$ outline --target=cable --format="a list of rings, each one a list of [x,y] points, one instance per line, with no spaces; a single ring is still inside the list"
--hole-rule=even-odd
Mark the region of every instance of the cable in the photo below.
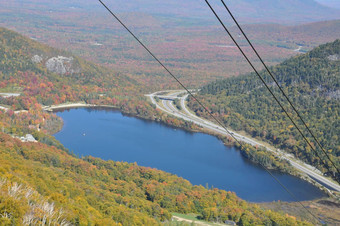
[[[319,154],[313,147],[305,136],[300,129],[286,110],[282,105],[275,95],[268,86],[262,77],[251,62],[242,49],[236,41],[230,32],[226,27],[209,3],[207,0],[205,0],[205,1],[213,13],[235,44],[247,61],[252,68],[265,86],[278,104],[299,132],[302,136],[306,142],[311,148],[321,161],[323,161],[324,164],[329,171],[329,169],[328,165],[324,163],[324,161]],[[340,182],[338,179],[338,177],[336,177],[336,181],[340,184]]]
[[[110,9],[100,0],[99,1],[108,11],[136,40],[154,59],[173,77],[186,91],[205,111],[207,111],[210,116],[224,129],[225,129],[228,134],[243,148],[243,146],[239,140],[235,138],[235,136],[225,127],[223,123],[222,123],[199,101],[178,79],[152,52],[134,35],[132,31],[130,31],[127,27]],[[313,217],[319,221],[319,219],[304,206],[297,198],[293,193],[289,191],[289,189],[280,182],[269,170],[265,168],[263,164],[259,163],[266,171],[268,173],[278,182],[281,187],[299,203],[303,206],[304,209],[310,213]]]
[[[337,171],[339,176],[340,174],[339,170],[336,166],[320,143],[316,137],[312,132],[300,114],[295,107],[278,82],[263,60],[258,53],[239,24],[225,3],[224,0],[220,0],[237,26],[242,33],[253,50],[262,63],[266,70],[274,81],[277,86],[294,111],[302,122],[315,141],[321,149],[322,151],[327,157],[333,166]],[[317,151],[313,149],[312,149],[315,153]],[[311,148],[312,148],[310,144],[307,142]]]

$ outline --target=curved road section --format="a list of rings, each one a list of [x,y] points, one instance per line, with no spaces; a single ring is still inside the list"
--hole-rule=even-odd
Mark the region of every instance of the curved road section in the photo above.
[[[189,95],[187,94],[185,90],[166,90],[164,91],[159,91],[151,94],[147,94],[153,104],[155,104],[157,108],[167,113],[168,114],[196,124],[202,127],[213,131],[214,132],[227,136],[231,136],[225,129],[220,126],[213,123],[205,119],[199,117],[190,112],[185,103],[186,100]],[[294,158],[293,156],[282,151],[278,149],[274,149],[266,147],[264,145],[253,139],[237,133],[233,131],[228,128],[228,131],[233,134],[235,138],[246,143],[250,144],[254,146],[260,146],[264,147],[279,157],[288,161],[294,168],[303,173],[307,175],[312,179],[328,190],[329,189],[340,192],[340,186],[336,183],[323,176],[321,172],[314,167]],[[174,106],[173,101],[178,98],[180,101],[181,110]]]

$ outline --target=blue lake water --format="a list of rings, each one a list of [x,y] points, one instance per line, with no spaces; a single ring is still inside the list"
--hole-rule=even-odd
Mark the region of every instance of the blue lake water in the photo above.
[[[80,156],[85,156],[89,155],[107,160],[134,162],[141,166],[147,166],[175,174],[189,180],[192,184],[213,187],[235,192],[240,197],[246,200],[256,202],[263,202],[276,200],[289,201],[295,201],[287,192],[283,190],[273,178],[264,170],[245,160],[235,148],[225,147],[222,142],[215,137],[201,133],[192,133],[172,128],[156,122],[152,122],[122,115],[120,112],[111,110],[100,110],[85,108],[67,110],[57,113],[64,121],[64,128],[54,136],[67,148]],[[295,177],[274,172],[273,174],[301,200],[309,200],[321,197],[325,195],[315,187],[306,182]]]

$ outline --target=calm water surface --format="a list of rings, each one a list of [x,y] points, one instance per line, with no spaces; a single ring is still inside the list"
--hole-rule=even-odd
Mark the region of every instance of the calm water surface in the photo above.
[[[151,167],[175,174],[189,180],[192,184],[212,187],[233,191],[240,197],[249,201],[260,202],[277,200],[288,201],[293,201],[286,191],[281,188],[266,171],[250,163],[241,156],[240,152],[233,148],[226,147],[215,137],[200,133],[191,133],[165,126],[159,123],[147,121],[131,117],[123,116],[120,112],[109,110],[99,110],[82,108],[67,110],[57,113],[64,121],[64,128],[54,136],[59,140],[69,149],[81,156],[89,155],[107,160],[135,162],[139,165]],[[275,173],[273,174],[301,200],[309,200],[324,196],[319,190],[306,182],[292,176]]]

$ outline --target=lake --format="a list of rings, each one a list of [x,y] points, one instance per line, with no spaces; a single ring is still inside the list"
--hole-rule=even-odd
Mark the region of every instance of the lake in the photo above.
[[[277,200],[286,201],[295,201],[266,171],[243,158],[239,151],[234,148],[224,146],[220,140],[213,136],[201,133],[192,133],[179,129],[172,128],[159,123],[126,116],[117,111],[100,109],[80,108],[61,111],[56,114],[64,119],[64,128],[54,136],[69,150],[80,156],[85,156],[89,155],[107,160],[135,162],[139,165],[155,168],[175,174],[188,180],[193,184],[207,186],[236,192],[239,197],[252,202],[264,202]],[[321,191],[307,182],[292,176],[273,172],[273,174],[301,200],[309,200],[325,196]]]

